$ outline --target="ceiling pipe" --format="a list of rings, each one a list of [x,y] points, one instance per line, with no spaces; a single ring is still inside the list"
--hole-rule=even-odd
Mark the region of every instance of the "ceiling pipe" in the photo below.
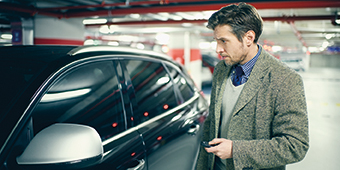
[[[127,2],[115,3],[111,3],[109,4],[104,1],[100,4],[96,5],[88,5],[70,6],[61,7],[49,8],[41,8],[42,11],[58,11],[74,9],[84,9],[91,8],[108,7],[113,7],[128,6],[132,6],[147,5],[156,5],[161,4],[160,1],[141,1],[129,2],[128,5],[125,3]]]
[[[89,8],[106,7],[110,7],[129,6],[150,5],[161,5],[172,4],[181,5],[177,3],[189,3],[206,2],[207,4],[201,4],[204,6],[208,4],[213,4],[210,2],[212,1],[202,0],[158,0],[156,1],[139,1],[115,3],[105,3],[105,1],[104,0],[101,4],[95,5],[90,5],[68,6],[64,7],[48,8],[43,8],[40,10],[45,11],[57,11],[73,9],[84,9]],[[310,2],[302,1],[290,1],[286,2],[282,1],[276,2],[265,2],[261,4],[260,2],[255,2],[250,4],[258,4],[256,8],[267,8],[269,3],[270,8],[272,7],[271,3],[272,4],[279,8],[282,8],[281,4],[285,4],[284,6],[288,7],[289,8],[310,8],[307,6],[314,7],[321,7],[325,5],[325,4],[329,5],[335,5],[331,3],[337,2],[337,0],[319,1],[315,0],[317,1],[308,1]],[[217,1],[213,2],[219,6],[221,5],[223,6],[229,3],[237,3],[236,1],[234,2],[230,2],[226,3],[225,0],[219,0],[216,2]]]
[[[31,16],[33,16],[37,14],[38,12],[41,15],[49,16],[54,17],[61,18],[62,16],[62,14],[54,13],[47,11],[42,11],[36,8],[30,7],[25,7],[16,5],[18,4],[1,3],[0,4],[0,9],[3,9],[8,11],[9,12],[17,12],[29,14]]]
[[[166,12],[170,13],[175,12],[190,12],[212,10],[217,10],[227,5],[227,3],[220,3],[216,4],[197,4],[183,5],[179,4],[171,6],[167,5],[162,6],[144,7],[135,7],[122,9],[102,10],[95,11],[79,12],[65,12],[65,16],[70,18],[75,17],[103,16],[107,16],[109,12],[112,16],[117,15],[124,15],[136,13],[139,14],[153,13]],[[255,8],[260,9],[282,9],[289,8],[287,9],[300,8],[311,8],[334,7],[340,7],[340,1],[315,1],[311,2],[301,1],[282,1],[276,2],[257,2],[251,3]]]
[[[289,23],[295,35],[302,44],[304,47],[308,48],[308,47],[305,41],[301,35],[301,34],[296,27],[294,23],[294,21],[290,21],[287,23]]]
[[[211,1],[197,0],[172,0],[174,1],[166,0],[161,0],[159,1],[145,1],[129,2],[130,6],[128,6],[124,3],[119,3],[109,4],[103,3],[99,5],[74,6],[72,7],[50,8],[39,8],[18,6],[13,4],[1,3],[0,8],[1,9],[26,13],[28,13],[33,16],[37,14],[50,16],[60,18],[84,17],[99,16],[104,16],[125,15],[134,13],[143,14],[149,13],[170,12],[192,12],[196,11],[217,10],[231,3],[237,3],[235,2],[215,1],[212,4]],[[282,9],[289,8],[287,9],[300,8],[311,8],[334,7],[340,7],[340,1],[336,0],[330,0],[326,1],[280,1],[250,2],[255,8],[260,9]],[[109,7],[113,7],[123,5],[129,8],[119,9],[104,9],[93,11],[79,12],[75,12],[69,11],[66,9],[84,9],[88,8]],[[161,5],[159,6],[140,7],[137,5],[156,5],[156,3]],[[61,12],[62,10],[66,10],[66,12]],[[175,5],[168,5],[172,3]],[[201,2],[203,3],[196,3]]]
[[[295,35],[302,44],[304,47],[308,48],[307,44],[296,27],[294,23],[295,21],[316,20],[329,20],[333,21],[336,16],[334,15],[326,15],[324,16],[292,16],[272,17],[262,17],[263,21],[276,21],[287,22],[291,27]],[[99,27],[103,25],[153,25],[162,24],[160,25],[169,24],[174,24],[191,23],[202,24],[208,21],[203,19],[201,20],[183,20],[177,21],[173,20],[163,21],[142,21],[122,22],[110,22],[103,24],[91,24],[85,25],[85,27]]]
[[[163,21],[157,20],[143,21],[139,21],[119,22],[109,22],[101,24],[86,24],[85,27],[99,27],[103,25],[154,25],[161,24],[159,25],[170,24],[177,24],[188,23],[199,24],[203,24],[207,22],[208,21],[204,19],[198,20],[187,20],[183,19],[185,20],[171,20]],[[278,21],[290,23],[291,22],[297,21],[316,20],[329,20],[333,21],[336,16],[334,15],[325,15],[321,16],[291,16],[271,17],[262,17],[263,21]]]
[[[200,24],[202,24],[208,21],[204,19],[200,20],[188,20],[184,19],[182,20],[171,20],[163,21],[159,20],[141,21],[137,21],[119,22],[109,22],[101,24],[85,24],[85,27],[99,27],[103,25],[155,25],[162,24],[160,25],[173,24],[191,23]]]
[[[335,19],[335,15],[326,15],[310,16],[294,16],[296,15],[290,16],[285,16],[285,15],[281,17],[263,17],[263,20],[268,21],[279,21],[288,22],[288,23],[292,21],[295,22],[293,21],[298,21],[315,20],[333,20]]]

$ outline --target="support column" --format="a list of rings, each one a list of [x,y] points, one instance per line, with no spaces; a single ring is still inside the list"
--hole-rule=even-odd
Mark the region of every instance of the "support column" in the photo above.
[[[168,55],[172,57],[175,60],[183,64],[188,71],[191,76],[199,89],[201,89],[202,79],[201,80],[202,70],[202,58],[201,53],[199,47],[199,37],[197,34],[189,32],[182,32],[178,33],[171,33],[168,47],[169,45],[169,50]]]
[[[12,45],[33,45],[33,28],[34,28],[32,19],[20,19],[20,21],[16,21],[11,23]]]
[[[34,44],[39,45],[45,44],[46,45],[83,45],[84,43],[84,38],[85,28],[82,22],[82,19],[78,18],[62,19],[46,17],[47,16],[37,16],[35,19],[35,25]]]

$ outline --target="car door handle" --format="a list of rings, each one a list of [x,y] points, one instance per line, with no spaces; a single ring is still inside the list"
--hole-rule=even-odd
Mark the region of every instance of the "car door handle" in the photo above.
[[[139,164],[137,166],[126,169],[128,170],[142,170],[144,168],[145,164],[145,160],[143,158],[142,160],[138,160]]]
[[[187,133],[191,135],[196,135],[200,128],[200,125],[198,124],[195,124],[191,125]]]

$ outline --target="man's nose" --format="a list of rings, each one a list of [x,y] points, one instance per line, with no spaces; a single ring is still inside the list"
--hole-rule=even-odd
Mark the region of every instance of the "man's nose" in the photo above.
[[[221,54],[224,50],[221,46],[217,44],[216,49],[216,53]]]

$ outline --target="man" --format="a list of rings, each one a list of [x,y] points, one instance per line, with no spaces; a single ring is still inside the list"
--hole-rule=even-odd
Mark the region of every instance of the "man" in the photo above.
[[[208,141],[210,145],[217,145],[210,147],[201,147],[196,170],[257,169],[273,169],[278,170],[285,169],[286,164],[297,162],[303,159],[309,147],[308,123],[306,103],[302,77],[265,51],[257,42],[262,32],[262,20],[254,7],[244,3],[240,3],[227,6],[214,13],[209,19],[207,27],[213,30],[217,45],[216,52],[222,56],[223,60],[216,65],[213,76],[210,107],[210,113],[204,125],[203,140]]]

